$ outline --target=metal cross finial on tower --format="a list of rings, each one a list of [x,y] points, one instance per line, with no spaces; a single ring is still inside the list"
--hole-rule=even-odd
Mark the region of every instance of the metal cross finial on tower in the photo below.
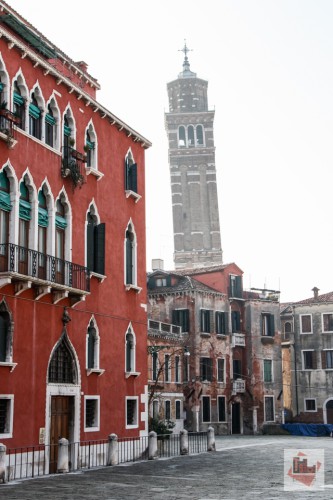
[[[186,40],[185,38],[184,41],[184,47],[181,49],[178,50],[183,52],[185,57],[184,58],[183,66],[184,70],[190,68],[188,58],[187,56],[188,52],[192,51],[194,49],[190,49],[187,47]]]

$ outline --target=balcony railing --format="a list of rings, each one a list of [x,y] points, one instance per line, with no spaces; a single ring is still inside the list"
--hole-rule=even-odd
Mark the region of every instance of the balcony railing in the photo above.
[[[233,333],[232,338],[232,345],[235,346],[240,346],[245,347],[245,335],[240,333]]]
[[[0,132],[2,137],[9,143],[16,142],[14,137],[15,133],[14,124],[20,127],[21,119],[13,113],[7,109],[1,108],[0,111]]]
[[[238,379],[233,381],[233,392],[236,393],[244,393],[245,391],[245,380],[241,379]]]
[[[86,162],[86,155],[76,150],[72,147],[68,146],[64,146],[63,151],[63,156],[61,168],[61,173],[62,177],[66,178],[66,177],[70,178],[75,188],[76,187],[81,187],[84,182],[85,182],[84,171],[82,164]]]
[[[86,267],[45,254],[23,247],[10,243],[5,244],[0,244],[0,273],[14,273],[39,280],[87,292],[90,292],[90,286],[89,271]]]
[[[148,329],[157,331],[161,333],[176,334],[181,334],[181,327],[177,325],[162,322],[149,319],[148,322]]]

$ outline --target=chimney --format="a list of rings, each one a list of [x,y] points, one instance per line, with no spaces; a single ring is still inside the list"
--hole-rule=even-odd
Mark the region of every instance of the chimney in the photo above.
[[[86,62],[82,61],[80,61],[76,62],[76,63],[82,71],[86,73],[88,69],[88,64]]]
[[[317,299],[318,299],[318,295],[319,289],[316,287],[315,286],[312,290],[314,295],[314,298]]]
[[[152,259],[152,269],[153,271],[160,270],[164,270],[164,261],[161,259]]]

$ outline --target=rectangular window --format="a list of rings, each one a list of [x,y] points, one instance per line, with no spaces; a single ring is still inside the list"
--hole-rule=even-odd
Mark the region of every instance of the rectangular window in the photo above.
[[[264,382],[265,382],[269,383],[273,381],[272,372],[272,360],[269,360],[265,359],[264,362]]]
[[[152,380],[157,380],[158,374],[158,354],[157,352],[153,352],[152,357]]]
[[[189,327],[190,329],[189,322],[189,309],[177,309],[173,310],[173,316],[172,320],[173,324],[180,326],[181,326],[182,330],[182,332],[189,332]]]
[[[98,396],[85,396],[84,402],[85,406],[85,431],[94,431],[99,430],[99,413],[100,415],[99,406],[100,401]]]
[[[305,399],[305,411],[308,412],[315,412],[317,411],[316,404],[316,399],[308,398],[310,399]]]
[[[225,422],[226,420],[226,400],[225,396],[218,396],[218,421],[221,422]]]
[[[132,397],[127,397],[126,400],[126,428],[134,428],[138,427],[138,398],[136,397],[130,398]]]
[[[211,414],[210,401],[210,397],[208,396],[202,396],[202,421],[205,422],[210,422],[211,420]]]
[[[205,309],[201,309],[200,312],[200,324],[201,332],[206,333],[210,333],[211,331],[211,322],[212,324],[211,317],[212,311]]]
[[[316,356],[316,352],[312,350],[310,350],[304,351],[306,350],[302,351],[303,355],[303,370],[313,370],[317,368]]]
[[[242,277],[240,276],[230,275],[230,279],[229,296],[232,297],[242,298]]]
[[[216,334],[219,334],[224,335],[228,333],[228,313],[219,311],[216,311],[215,316],[215,324]]]
[[[168,354],[166,354],[164,360],[164,366],[165,382],[170,382],[170,355]]]
[[[321,355],[322,359],[322,369],[333,369],[333,350],[324,350],[326,351],[322,351]]]
[[[300,315],[300,320],[301,332],[299,333],[306,334],[312,333],[312,315],[310,314],[303,314],[305,315]]]
[[[274,396],[265,396],[264,400],[265,410],[265,421],[268,422],[273,422],[275,421],[274,414]]]
[[[212,375],[213,361],[211,358],[205,357],[201,357],[200,360],[200,373],[201,381],[207,381],[211,382],[212,380]]]
[[[13,417],[14,399],[14,395],[0,395],[0,438],[8,438],[12,437],[13,427]]]
[[[217,361],[217,378],[218,382],[224,382],[225,380],[225,360],[222,358],[218,358]]]
[[[171,402],[168,400],[166,400],[165,403],[165,420],[170,420],[171,418]]]
[[[175,382],[178,383],[180,382],[180,358],[179,356],[175,356]]]
[[[240,313],[240,311],[232,311],[231,314],[232,329],[232,333],[242,332],[241,331]]]
[[[333,332],[333,313],[326,313],[322,315],[323,331],[324,332]]]
[[[239,378],[242,378],[242,371],[241,360],[234,359],[233,362],[233,379],[235,380]]]
[[[159,415],[159,404],[158,400],[154,400],[153,403],[153,415],[152,415],[154,419],[158,419]]]
[[[176,420],[182,419],[181,418],[181,402],[180,400],[176,400],[175,403],[176,416]]]
[[[269,313],[263,313],[261,316],[261,335],[264,336],[274,336],[275,331],[274,322],[274,315]]]

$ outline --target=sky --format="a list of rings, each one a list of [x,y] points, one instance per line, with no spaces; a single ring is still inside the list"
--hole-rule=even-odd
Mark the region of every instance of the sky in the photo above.
[[[165,270],[173,270],[173,227],[167,139],[164,123],[164,113],[168,111],[167,82],[174,80],[182,70],[184,39],[191,50],[188,55],[191,69],[198,77],[208,81],[209,109],[215,109],[214,131],[220,224],[224,263],[234,262],[244,271],[243,286],[281,290],[280,302],[301,300],[312,296],[312,287],[319,287],[320,294],[333,291],[332,261],[333,253],[333,2],[329,0],[129,0],[122,2],[111,0],[58,0],[54,3],[43,0],[11,0],[9,4],[73,60],[87,62],[89,74],[98,79],[101,86],[97,100],[151,142],[153,146],[146,151],[147,271],[151,270],[151,259],[163,259]]]

